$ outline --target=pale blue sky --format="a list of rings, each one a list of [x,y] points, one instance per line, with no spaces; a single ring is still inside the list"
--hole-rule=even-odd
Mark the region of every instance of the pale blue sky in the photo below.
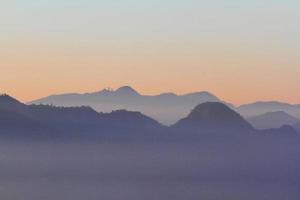
[[[216,0],[205,1],[199,0],[147,0],[116,0],[112,1],[82,0],[72,1],[68,0],[11,0],[4,3],[0,2],[1,31],[12,36],[19,34],[32,34],[34,31],[34,36],[47,37],[59,37],[63,40],[69,37],[86,38],[92,40],[112,39],[114,38],[124,40],[130,39],[159,38],[171,37],[178,38],[187,38],[201,41],[207,37],[218,40],[230,39],[245,40],[253,40],[259,43],[266,40],[284,40],[293,46],[293,43],[299,41],[300,3],[294,0],[273,0],[263,1],[255,0],[251,1],[231,0],[218,1]]]

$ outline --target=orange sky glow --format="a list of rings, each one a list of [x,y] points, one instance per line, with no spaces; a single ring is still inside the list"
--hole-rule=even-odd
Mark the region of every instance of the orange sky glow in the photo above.
[[[128,84],[143,94],[156,94],[164,92],[173,92],[179,94],[200,91],[209,91],[223,100],[237,105],[260,100],[275,100],[293,103],[300,103],[300,37],[300,27],[295,25],[300,23],[299,6],[296,1],[288,1],[283,4],[271,2],[266,6],[259,1],[244,2],[210,3],[206,1],[142,1],[138,3],[128,0],[123,0],[118,3],[90,1],[48,1],[34,2],[10,1],[0,6],[0,18],[3,24],[0,28],[0,92],[9,94],[25,102],[53,94],[76,92],[81,93],[98,91],[106,87],[116,88]]]

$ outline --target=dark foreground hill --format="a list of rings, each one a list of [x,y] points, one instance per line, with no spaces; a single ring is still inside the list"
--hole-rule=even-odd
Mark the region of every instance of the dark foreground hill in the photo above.
[[[191,113],[185,118],[177,122],[172,128],[183,131],[204,133],[211,132],[217,133],[218,132],[247,132],[254,131],[253,127],[242,117],[237,113],[225,105],[221,103],[215,102],[208,102],[199,105],[193,109]]]

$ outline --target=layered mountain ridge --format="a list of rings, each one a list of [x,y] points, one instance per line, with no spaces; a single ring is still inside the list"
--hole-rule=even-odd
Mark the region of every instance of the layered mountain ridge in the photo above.
[[[204,102],[222,102],[240,114],[247,119],[268,113],[281,111],[286,113],[292,117],[298,118],[300,119],[300,104],[291,104],[274,101],[261,101],[242,105],[237,107],[222,100],[215,95],[205,91],[199,92],[195,92],[179,95],[171,92],[167,92],[156,95],[145,95],[141,94],[130,86],[124,86],[114,90],[109,88],[101,90],[97,92],[80,94],[78,93],[74,93],[55,95],[50,96],[29,102],[29,104],[45,104],[68,107],[71,106],[78,106],[87,105],[99,112],[110,112],[114,110],[124,109],[141,112],[149,116],[166,125],[171,125],[175,123],[184,116],[188,115],[192,108]]]
[[[114,111],[110,113],[98,113],[89,106],[71,107],[60,107],[49,105],[26,105],[8,96],[0,96],[0,117],[2,125],[0,128],[0,132],[14,132],[16,126],[20,132],[34,131],[37,132],[62,132],[71,133],[75,132],[77,133],[86,132],[101,133],[105,132],[118,133],[122,132],[127,133],[133,131],[141,131],[148,132],[163,128],[163,126],[156,121],[138,112],[133,112],[124,110]],[[19,125],[21,124],[26,124],[27,126]],[[38,129],[34,127],[39,127]],[[10,124],[10,126],[6,125]]]
[[[245,104],[238,107],[237,106],[237,111],[241,114],[246,117],[251,117],[265,114],[266,113],[281,111],[282,111],[294,117],[299,118],[300,118],[300,104],[291,104],[282,102],[274,101],[258,101],[260,102],[256,102],[249,104]]]
[[[50,105],[26,105],[9,96],[0,96],[0,132],[8,134],[11,132],[18,132],[23,134],[27,132],[53,132],[72,135],[73,133],[90,134],[88,133],[112,135],[118,133],[122,133],[123,135],[130,134],[142,135],[146,134],[151,135],[169,133],[174,132],[179,133],[183,136],[188,133],[204,134],[205,133],[221,133],[225,135],[229,133],[235,133],[240,134],[247,133],[256,134],[261,132],[256,130],[239,114],[225,104],[218,102],[206,102],[198,105],[184,118],[183,118],[173,125],[169,127],[164,126],[155,120],[145,115],[140,112],[123,110],[118,110],[107,113],[98,112],[88,106],[72,107],[61,107]],[[291,126],[283,126],[278,129],[272,129],[263,132],[273,133],[273,132],[285,134],[287,132],[293,134],[296,132]]]
[[[300,119],[294,117],[283,111],[277,111],[273,112],[268,112],[264,114],[247,118],[247,119],[255,128],[259,129],[263,129],[280,128],[281,126],[288,125],[292,126],[300,122]]]
[[[218,102],[221,100],[214,95],[208,92],[198,92],[179,95],[172,93],[164,93],[157,95],[143,95],[138,92],[129,86],[123,86],[116,90],[109,89],[105,89],[98,92],[81,94],[77,94],[73,93],[69,94],[54,95],[50,96],[30,102],[28,104],[46,104],[58,106],[78,106],[87,105],[99,112],[110,112],[114,110],[124,109],[141,112],[155,119],[164,124],[169,125],[173,124],[183,116],[187,115],[190,111],[190,109],[201,103],[208,102]]]

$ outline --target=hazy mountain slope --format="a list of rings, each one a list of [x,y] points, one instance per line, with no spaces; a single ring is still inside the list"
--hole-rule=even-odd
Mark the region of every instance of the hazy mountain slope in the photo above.
[[[38,133],[50,131],[49,127],[38,119],[34,119],[31,114],[29,109],[28,106],[22,103],[8,95],[4,94],[5,95],[0,95],[0,133],[3,134],[9,134],[19,132],[25,133],[29,132],[34,133]]]
[[[59,131],[72,132],[83,132],[98,131],[101,126],[99,113],[98,113],[89,107],[67,107],[69,108],[43,105],[33,105],[29,106],[31,114],[36,118],[48,124],[52,127]]]
[[[119,110],[108,113],[99,113],[87,106],[73,107],[59,107],[48,105],[26,105],[9,96],[5,96],[5,98],[0,99],[4,103],[0,105],[0,129],[3,132],[17,132],[21,133],[28,132],[47,132],[51,130],[52,132],[70,135],[77,133],[84,135],[91,133],[95,133],[99,135],[106,136],[115,135],[121,133],[125,136],[130,135],[138,138],[146,134],[160,138],[164,135],[168,138],[179,139],[191,139],[187,133],[230,133],[237,133],[242,136],[244,132],[260,133],[260,131],[256,131],[247,121],[236,112],[224,104],[217,102],[208,102],[200,104],[194,108],[190,114],[185,118],[179,120],[176,124],[169,128],[162,125],[155,120],[138,112],[123,110]],[[286,126],[277,129],[266,130],[267,133],[293,132],[293,128]],[[165,134],[161,135],[161,133],[172,133],[172,134]],[[173,134],[173,132],[181,134]]]
[[[291,104],[273,101],[271,102],[257,102],[255,103],[242,105],[237,108],[237,111],[241,114],[246,117],[261,115],[265,113],[270,112],[283,111],[297,118],[300,118],[300,105],[298,104],[293,105]]]
[[[253,129],[251,125],[237,113],[225,105],[221,103],[213,102],[208,102],[199,105],[195,107],[189,115],[185,118],[180,120],[173,126],[175,129],[184,130],[195,132],[217,132],[221,133],[226,132],[239,132],[252,131]]]
[[[126,133],[139,131],[144,132],[158,131],[159,132],[165,128],[156,121],[138,112],[132,112],[124,110],[111,112],[112,113],[98,113],[90,107],[85,106],[77,107],[57,107],[49,105],[26,105],[19,102],[12,97],[6,96],[5,99],[5,104],[1,104],[0,120],[0,129],[8,131],[16,129],[21,132],[25,132],[35,130],[49,130],[40,125],[42,124],[50,128],[55,132],[61,132],[69,134],[76,132],[77,133],[111,133],[126,132]]]
[[[248,117],[247,119],[255,128],[260,129],[280,128],[281,127],[284,125],[293,125],[300,121],[300,120],[282,111],[277,111],[275,112],[269,112],[262,115],[252,117]]]
[[[108,122],[111,121],[113,122],[111,129],[124,129],[128,128],[143,131],[155,131],[153,130],[159,131],[163,126],[155,120],[147,116],[146,116],[139,112],[136,112],[124,110],[116,110],[118,111],[113,111],[110,113],[103,113],[102,116],[103,119]]]
[[[190,109],[201,103],[209,101],[211,102],[220,101],[217,97],[207,92],[199,92],[182,95],[177,95],[173,93],[164,93],[159,95],[149,96],[140,94],[132,88],[128,86],[124,86],[114,91],[105,89],[99,92],[82,94],[70,94],[54,95],[30,102],[30,104],[52,104],[58,106],[78,106],[87,105],[100,112],[110,112],[114,110],[127,109],[125,110],[139,111],[165,124],[172,124],[179,120],[183,116],[187,115],[190,111]]]
[[[6,94],[2,94],[4,95],[0,95],[0,109],[8,111],[16,112],[19,113],[28,114],[29,111],[27,105],[22,103],[10,96]]]
[[[293,126],[289,125],[284,125],[278,128],[275,128],[260,130],[259,133],[269,134],[271,136],[279,135],[282,136],[299,136],[299,134],[300,132],[296,130]]]
[[[59,107],[43,105],[30,105],[31,110],[34,116],[46,122],[52,126],[60,130],[78,132],[92,132],[105,133],[127,132],[145,131],[143,132],[155,130],[159,131],[164,127],[153,119],[144,115],[139,112],[134,112],[125,110],[121,110],[113,111],[109,113],[99,113],[94,110],[90,107],[85,106],[77,107]]]

